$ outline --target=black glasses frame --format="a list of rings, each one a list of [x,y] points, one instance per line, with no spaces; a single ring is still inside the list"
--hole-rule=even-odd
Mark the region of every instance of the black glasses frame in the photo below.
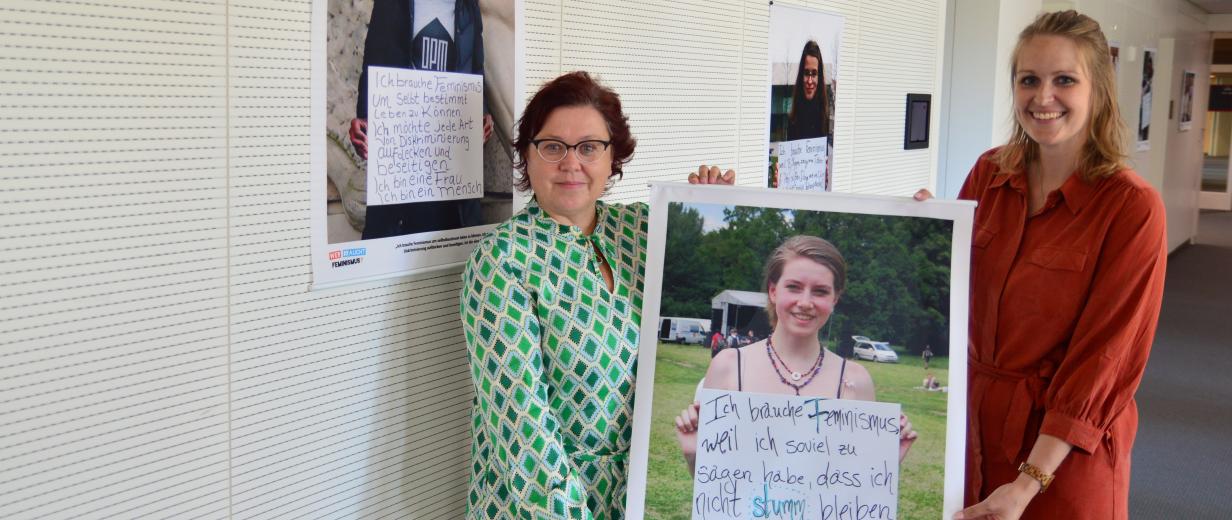
[[[580,163],[588,164],[594,162],[594,159],[585,159],[574,150],[579,146],[588,143],[597,143],[602,145],[602,151],[606,151],[611,146],[611,141],[592,139],[584,140],[574,144],[570,145],[561,140],[552,138],[545,138],[531,140],[532,145],[541,159],[550,163],[558,163],[564,160],[568,155],[573,150]],[[552,160],[545,157],[540,149],[540,143],[548,142],[557,143],[566,148],[566,153],[556,160]]]

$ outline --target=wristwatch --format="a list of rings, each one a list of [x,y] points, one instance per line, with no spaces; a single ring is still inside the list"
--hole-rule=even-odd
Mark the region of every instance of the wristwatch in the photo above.
[[[1018,471],[1038,481],[1040,485],[1039,493],[1042,494],[1048,487],[1054,478],[1055,474],[1047,474],[1034,465],[1024,461],[1019,466]]]

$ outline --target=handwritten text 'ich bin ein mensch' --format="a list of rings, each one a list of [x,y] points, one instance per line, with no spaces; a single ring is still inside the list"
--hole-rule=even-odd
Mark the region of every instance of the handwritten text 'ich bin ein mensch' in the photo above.
[[[483,146],[483,78],[479,75],[448,73],[381,67],[369,67],[367,195],[367,205],[376,205],[478,198],[483,196],[482,150]]]

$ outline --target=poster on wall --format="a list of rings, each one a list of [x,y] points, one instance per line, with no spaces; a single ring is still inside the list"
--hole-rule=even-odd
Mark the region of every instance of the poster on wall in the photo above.
[[[521,3],[498,0],[460,0],[445,8],[412,0],[314,0],[313,36],[311,250],[314,288],[427,271],[461,264],[484,233],[510,216],[512,206],[513,136],[520,65],[517,32]]]
[[[1156,49],[1152,48],[1145,48],[1143,52],[1143,66],[1141,80],[1141,86],[1139,118],[1136,136],[1136,151],[1148,151],[1150,147],[1149,139],[1152,104],[1152,87]]]
[[[803,8],[771,4],[770,9],[770,79],[769,169],[767,186],[808,191],[830,191],[831,185],[834,145],[834,120],[840,45],[844,19],[839,15]]]
[[[949,518],[961,508],[965,436],[967,287],[974,203],[965,200],[921,204],[909,198],[651,183],[648,255],[627,505],[630,518]],[[703,338],[677,338],[671,334],[673,321],[704,324]]]
[[[1194,85],[1196,77],[1195,72],[1184,70],[1182,76],[1181,91],[1182,89],[1179,119],[1179,131],[1187,131],[1192,127],[1194,96]]]
[[[1112,40],[1108,41],[1110,56],[1114,72],[1114,78],[1119,77],[1119,71],[1120,57],[1119,53],[1121,45],[1119,41]]]

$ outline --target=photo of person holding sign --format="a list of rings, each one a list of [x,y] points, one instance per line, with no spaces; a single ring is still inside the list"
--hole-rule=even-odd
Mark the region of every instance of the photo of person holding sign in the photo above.
[[[358,156],[368,160],[368,114],[369,66],[380,66],[483,75],[484,69],[483,24],[477,0],[375,0],[363,53],[363,69],[359,80],[355,114],[350,126],[350,139]],[[477,197],[451,200],[427,201],[377,205],[369,203],[362,238],[366,240],[423,232],[454,229],[482,224],[480,193]],[[483,140],[487,140],[492,134],[492,117],[485,109],[483,119]]]
[[[797,235],[788,239],[772,253],[765,267],[765,282],[769,302],[765,308],[774,329],[767,339],[743,347],[724,350],[711,363],[702,386],[706,388],[775,394],[875,401],[875,385],[867,369],[823,348],[819,339],[819,333],[839,303],[846,283],[847,266],[840,252],[829,242],[818,237]],[[696,453],[698,422],[701,403],[696,401],[675,418],[677,436],[684,456],[692,469]],[[918,436],[906,416],[899,418],[899,459],[904,458]]]
[[[934,518],[961,505],[962,453],[963,370],[949,371],[962,331],[950,313],[962,311],[963,248],[964,224],[955,220],[973,206],[953,203],[925,218],[914,201],[760,189],[742,191],[686,189],[667,183],[652,186],[652,207],[666,216],[661,225],[652,220],[646,301],[656,316],[709,316],[712,330],[752,332],[753,341],[739,342],[712,357],[709,349],[644,336],[638,364],[637,408],[630,488],[631,508],[642,507],[644,517],[667,520],[749,518],[857,518]],[[920,392],[925,345],[935,353],[928,366],[941,386],[958,386],[951,392]],[[885,354],[872,360],[845,359],[841,352],[872,338]]]
[[[835,98],[841,36],[844,22],[841,16],[809,9],[772,3],[770,26],[770,86],[771,94],[769,187],[814,191],[829,191],[833,150]]]

